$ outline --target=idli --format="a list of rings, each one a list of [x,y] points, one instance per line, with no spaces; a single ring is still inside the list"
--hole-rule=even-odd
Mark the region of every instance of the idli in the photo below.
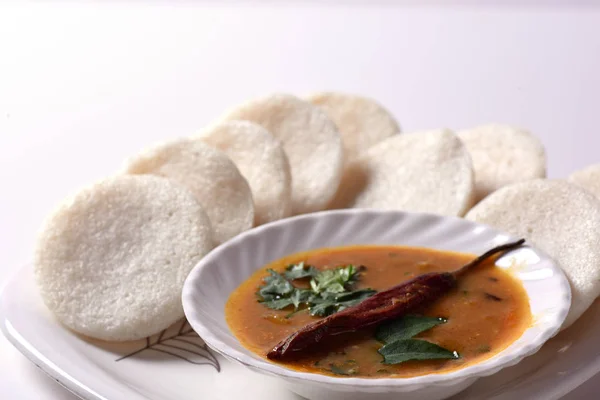
[[[569,181],[587,190],[593,194],[600,199],[600,164],[595,164],[575,172],[571,174],[568,178]]]
[[[216,244],[220,244],[253,226],[254,214],[254,206],[250,187],[235,165],[225,154],[213,147],[199,140],[185,139],[179,139],[155,145],[144,150],[127,161],[125,171],[129,174],[150,174],[168,178],[186,187],[193,193],[204,209],[210,219]]]
[[[64,201],[46,220],[37,239],[34,260],[35,277],[44,303],[64,325],[79,333],[94,338],[110,341],[125,341],[143,338],[159,332],[184,316],[181,300],[181,290],[188,273],[212,247],[211,229],[209,219],[190,191],[166,179],[152,176],[119,176],[106,179],[83,189]]]
[[[294,96],[285,94],[274,94],[269,96],[252,100],[226,113],[222,120],[247,120],[260,125],[280,140],[289,160],[292,180],[292,214],[299,214],[323,210],[334,196],[342,176],[343,160],[343,150],[341,138],[335,125],[322,109]]]
[[[474,207],[465,218],[493,226],[519,237],[524,237],[534,245],[547,253],[558,262],[571,283],[572,295],[572,304],[566,320],[563,325],[563,330],[578,319],[600,294],[600,201],[590,193],[566,181],[540,180],[533,180],[507,186],[491,194]]]
[[[384,107],[374,100],[366,97],[350,94],[335,92],[320,92],[308,96],[307,100],[313,104],[321,107],[337,126],[342,139],[346,162],[353,160],[359,155],[375,144],[400,132],[400,128],[394,117]]]
[[[330,208],[361,208],[394,209],[417,212],[425,212],[453,216],[463,216],[472,204],[474,193],[474,181],[471,160],[465,147],[455,134],[448,130],[437,130],[397,135],[380,142],[348,166],[338,193]]]
[[[476,187],[476,200],[480,200],[495,190],[512,183],[546,177],[546,157],[545,150],[540,140],[527,131],[509,126],[496,124],[490,124],[463,131],[458,133],[459,138],[463,141],[472,158],[475,173]]]
[[[286,217],[291,214],[291,201],[292,183],[289,163],[280,141],[261,126],[248,121],[226,121],[207,128],[199,134],[197,138],[217,148],[226,154],[235,164],[250,186],[254,202],[255,225],[259,225]]]

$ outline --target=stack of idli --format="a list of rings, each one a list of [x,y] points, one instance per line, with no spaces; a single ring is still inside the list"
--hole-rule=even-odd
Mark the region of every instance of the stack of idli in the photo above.
[[[153,144],[128,158],[119,172],[69,195],[45,220],[37,240],[34,263],[36,278],[43,300],[60,322],[74,331],[93,338],[114,341],[134,340],[156,334],[184,316],[180,297],[183,284],[190,270],[211,250],[247,229],[294,215],[329,209],[353,207],[402,210],[461,217],[492,225],[511,234],[521,236],[554,257],[569,278],[573,291],[572,307],[564,327],[573,323],[600,294],[600,165],[577,172],[565,180],[546,180],[546,153],[540,141],[528,131],[505,125],[485,125],[457,132],[445,129],[401,133],[395,117],[374,99],[351,94],[322,91],[302,98],[287,94],[272,94],[233,107],[193,136]]]

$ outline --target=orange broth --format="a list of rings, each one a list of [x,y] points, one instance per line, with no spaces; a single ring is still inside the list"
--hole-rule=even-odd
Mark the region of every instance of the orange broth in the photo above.
[[[395,365],[382,364],[383,357],[376,351],[383,345],[374,338],[373,328],[338,337],[329,348],[310,353],[296,360],[279,363],[295,370],[337,376],[331,369],[350,371],[352,376],[373,378],[406,377],[447,372],[480,362],[497,354],[517,339],[530,325],[532,321],[527,294],[521,284],[508,273],[490,263],[475,268],[459,279],[457,287],[418,312],[422,315],[447,318],[446,322],[416,336],[461,354],[458,360],[441,360],[409,361]],[[306,325],[320,319],[303,310],[286,319],[293,309],[273,310],[258,302],[257,291],[269,267],[282,274],[286,266],[303,261],[320,269],[325,269],[350,264],[366,266],[354,288],[372,288],[380,292],[424,273],[453,271],[473,259],[473,255],[419,248],[392,246],[352,246],[338,248],[322,249],[291,255],[278,260],[257,271],[231,294],[225,308],[227,323],[234,334],[246,348],[263,358],[281,340]]]

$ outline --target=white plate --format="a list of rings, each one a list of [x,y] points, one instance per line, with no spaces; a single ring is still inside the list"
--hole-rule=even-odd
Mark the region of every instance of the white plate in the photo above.
[[[248,400],[270,398],[281,400],[301,399],[285,389],[277,380],[257,374],[206,351],[201,340],[193,334],[185,334],[169,340],[181,327],[176,325],[163,335],[160,344],[156,345],[157,336],[151,339],[151,349],[140,351],[147,345],[144,340],[125,344],[110,344],[87,340],[62,327],[47,311],[36,290],[31,266],[26,266],[18,272],[3,290],[0,307],[1,329],[8,339],[29,359],[65,387],[84,399],[137,400],[142,399],[183,400],[200,398],[204,400],[244,398]],[[481,379],[465,391],[455,396],[455,400],[510,400],[514,399],[543,400],[558,399],[574,389],[600,371],[600,302],[596,302],[581,319],[568,330],[547,342],[537,354],[493,376]],[[118,361],[119,358],[137,351],[134,355]],[[168,351],[186,359],[163,353]],[[174,348],[174,346],[185,348],[193,352]]]

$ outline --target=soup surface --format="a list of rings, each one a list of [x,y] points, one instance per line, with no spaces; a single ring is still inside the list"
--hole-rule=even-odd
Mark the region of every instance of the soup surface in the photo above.
[[[375,339],[374,328],[337,337],[328,346],[293,360],[279,363],[295,370],[329,375],[379,378],[390,377],[408,377],[433,373],[443,373],[482,361],[501,351],[522,335],[532,322],[527,294],[521,284],[508,273],[488,262],[470,271],[459,279],[458,286],[415,314],[444,318],[448,321],[419,334],[416,338],[431,342],[460,355],[459,359],[433,360],[414,360],[392,365],[384,364],[382,355],[377,352],[384,345]],[[381,291],[425,273],[454,271],[472,259],[472,255],[418,248],[393,246],[352,246],[317,250],[290,255],[274,262],[257,271],[231,294],[226,306],[226,319],[233,333],[245,347],[263,358],[282,339],[320,318],[310,315],[305,308],[292,314],[293,306],[280,310],[270,309],[260,302],[257,293],[270,268],[283,274],[287,265],[303,262],[323,270],[349,264],[366,267],[353,286],[357,289],[368,288]],[[293,281],[294,285],[308,287],[307,282]]]

